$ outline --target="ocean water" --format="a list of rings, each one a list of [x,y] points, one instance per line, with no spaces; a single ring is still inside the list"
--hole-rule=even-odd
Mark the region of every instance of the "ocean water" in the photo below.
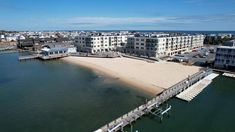
[[[144,103],[146,99],[153,97],[131,87],[123,85],[114,79],[110,79],[99,75],[88,69],[79,66],[66,63],[60,60],[46,61],[41,61],[37,60],[18,62],[18,53],[11,54],[0,54],[0,132],[88,132],[93,131],[123,114]],[[172,110],[169,118],[165,117],[162,123],[159,122],[159,118],[149,115],[142,118],[133,124],[133,131],[144,132],[151,132],[155,131],[168,132],[176,131],[187,132],[196,132],[200,131],[217,132],[231,132],[235,131],[234,121],[235,119],[235,80],[220,76],[191,102],[185,102],[174,98],[166,103],[172,105]],[[131,127],[126,127],[124,131],[131,131]]]

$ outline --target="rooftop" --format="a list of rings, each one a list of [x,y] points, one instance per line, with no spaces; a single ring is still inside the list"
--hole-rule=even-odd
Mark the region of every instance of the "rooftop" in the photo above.
[[[217,48],[230,49],[235,49],[235,46],[218,46]]]
[[[42,49],[42,51],[49,52],[62,51],[66,51],[68,49],[66,48],[61,47],[49,48],[46,47]]]

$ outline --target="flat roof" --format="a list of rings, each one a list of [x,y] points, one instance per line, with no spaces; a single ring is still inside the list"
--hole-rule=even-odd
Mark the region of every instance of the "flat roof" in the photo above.
[[[69,49],[61,47],[56,47],[54,48],[43,48],[42,51],[48,52],[61,51],[67,51]]]
[[[232,49],[235,49],[235,46],[219,46],[217,48]]]

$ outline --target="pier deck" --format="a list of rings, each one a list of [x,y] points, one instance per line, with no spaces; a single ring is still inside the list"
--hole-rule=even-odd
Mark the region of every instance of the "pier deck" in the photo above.
[[[212,73],[212,70],[206,69],[208,70],[203,70],[193,75],[174,85],[168,89],[165,90],[160,94],[151,100],[144,104],[138,107],[124,115],[109,123],[105,125],[99,129],[94,132],[111,132],[122,131],[124,127],[130,124],[134,121],[135,121],[139,118],[140,118],[144,115],[149,113],[152,110],[159,107],[159,105],[163,104],[165,102],[169,99],[173,97],[191,86],[192,85],[199,81],[207,76]]]
[[[69,54],[56,54],[56,55],[42,56],[38,57],[43,60],[48,60],[61,58],[69,56]]]
[[[20,56],[19,59],[20,61],[27,60],[35,59],[39,58],[39,55],[30,55],[26,56]]]
[[[62,54],[56,55],[44,56],[40,54],[36,54],[34,55],[20,56],[19,59],[21,61],[25,60],[38,59],[44,60],[59,59],[60,58],[69,56],[69,54]]]
[[[0,47],[0,52],[3,51],[16,49],[16,46],[8,46],[4,47]]]

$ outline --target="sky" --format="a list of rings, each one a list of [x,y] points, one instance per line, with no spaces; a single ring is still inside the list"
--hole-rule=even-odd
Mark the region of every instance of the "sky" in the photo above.
[[[0,30],[55,30],[186,30],[209,31],[235,31],[235,0],[0,0]]]

